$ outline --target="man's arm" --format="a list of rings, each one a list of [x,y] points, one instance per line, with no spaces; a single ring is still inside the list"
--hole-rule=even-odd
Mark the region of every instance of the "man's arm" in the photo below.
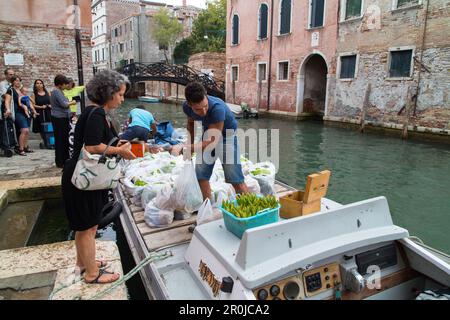
[[[194,145],[192,137],[191,139],[191,144],[180,146],[181,149],[186,148],[190,148],[191,152],[193,152],[201,148],[202,151],[206,148],[211,145],[215,148],[215,147],[220,141],[221,136],[222,138],[222,134],[224,126],[224,122],[217,122],[219,123],[211,124],[209,125],[208,130],[218,130],[215,132],[220,132],[221,135],[218,140],[217,137],[210,133],[206,139],[202,141],[195,144]]]
[[[188,117],[187,129],[190,136],[191,141],[189,142],[192,144],[194,144],[195,139],[194,132],[195,122],[193,118]]]

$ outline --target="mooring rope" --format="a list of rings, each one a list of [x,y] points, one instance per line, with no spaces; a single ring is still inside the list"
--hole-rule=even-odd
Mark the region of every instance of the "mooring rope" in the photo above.
[[[163,254],[151,254],[143,260],[134,268],[126,275],[121,279],[115,282],[112,286],[101,292],[96,294],[92,297],[86,300],[97,300],[103,297],[107,294],[115,290],[120,286],[130,279],[135,275],[147,265],[152,262],[163,260],[173,255],[171,251],[168,251]],[[67,285],[65,285],[54,291],[50,294],[49,300],[53,300],[53,297],[58,293],[79,283],[84,280],[81,278]],[[82,300],[81,294],[72,298],[72,300]]]

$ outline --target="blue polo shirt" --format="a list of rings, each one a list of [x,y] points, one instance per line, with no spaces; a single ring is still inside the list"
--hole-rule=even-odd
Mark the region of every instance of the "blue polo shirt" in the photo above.
[[[234,115],[224,101],[216,97],[208,96],[208,105],[209,107],[206,116],[202,117],[194,113],[187,103],[186,101],[183,105],[183,110],[186,115],[196,121],[201,121],[203,126],[204,131],[208,130],[210,124],[215,124],[220,122],[224,122],[224,128],[222,133],[224,138],[226,137],[226,131],[231,129],[236,131],[237,127],[237,122]]]
[[[129,116],[132,120],[131,125],[130,123],[129,127],[139,126],[151,131],[151,126],[154,122],[154,118],[151,113],[145,110],[139,109],[134,109],[130,112]]]

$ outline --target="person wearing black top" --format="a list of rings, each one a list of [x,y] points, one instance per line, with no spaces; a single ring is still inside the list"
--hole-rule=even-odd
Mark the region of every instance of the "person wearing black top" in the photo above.
[[[8,90],[5,95],[5,109],[4,118],[13,117],[17,133],[19,146],[14,149],[16,153],[22,156],[26,156],[26,152],[27,154],[33,151],[28,147],[29,129],[31,122],[31,118],[28,117],[25,111],[26,106],[23,106],[20,102],[20,90],[22,87],[22,82],[21,78],[17,76],[13,76],[11,80],[12,84]],[[14,110],[11,110],[11,105],[13,105]]]
[[[45,138],[42,126],[42,123],[51,122],[51,109],[50,94],[47,90],[44,83],[41,79],[37,79],[34,83],[33,88],[33,93],[31,98],[34,102],[35,108],[39,115],[34,119],[33,124],[33,133],[40,133],[42,139],[45,146]]]
[[[88,106],[80,116],[75,129],[73,156],[67,161],[63,171],[62,182],[62,190],[65,209],[71,229],[75,231],[75,243],[77,251],[77,261],[76,266],[80,272],[84,274],[84,280],[88,283],[109,283],[120,279],[120,274],[110,272],[105,270],[106,262],[95,260],[95,238],[98,225],[102,217],[101,210],[107,202],[108,190],[88,191],[83,191],[76,188],[71,181],[83,144],[90,154],[103,154],[108,144],[118,134],[112,125],[108,115],[109,111],[118,108],[123,101],[126,90],[129,83],[127,78],[114,71],[104,71],[95,75],[87,86],[88,97],[95,105]],[[136,159],[131,150],[131,144],[127,141],[121,141],[106,150],[106,155],[111,156],[118,155],[127,160]]]

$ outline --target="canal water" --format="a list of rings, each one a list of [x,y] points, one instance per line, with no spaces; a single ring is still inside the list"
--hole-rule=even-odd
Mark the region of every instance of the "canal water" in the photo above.
[[[301,122],[283,119],[262,118],[247,120],[239,120],[239,128],[280,129],[280,166],[277,178],[297,188],[304,188],[308,174],[329,168],[332,172],[329,191],[327,197],[338,202],[346,204],[384,195],[388,200],[394,223],[409,230],[410,234],[419,237],[428,245],[450,254],[450,239],[447,233],[450,229],[450,146],[436,143],[414,141],[374,134],[362,134],[348,129],[327,127],[320,122]],[[153,113],[158,121],[172,121],[175,127],[186,127],[186,119],[180,106],[164,104],[147,104],[134,100],[127,100],[116,112],[116,119],[121,122],[126,120],[128,112],[136,105],[140,104]]]

